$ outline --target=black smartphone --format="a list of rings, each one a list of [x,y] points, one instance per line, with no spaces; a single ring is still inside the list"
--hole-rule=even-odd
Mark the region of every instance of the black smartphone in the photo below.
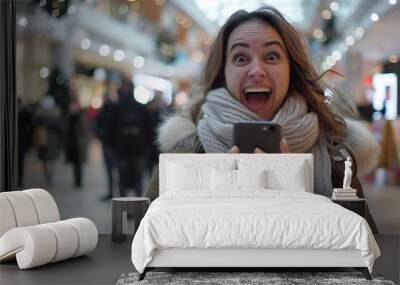
[[[281,135],[281,128],[279,124],[261,121],[256,121],[252,122],[245,122],[235,123],[234,126],[233,133],[234,145],[238,146],[240,150],[240,153],[253,153],[255,148],[257,147],[267,153],[280,153],[281,151],[280,147]]]

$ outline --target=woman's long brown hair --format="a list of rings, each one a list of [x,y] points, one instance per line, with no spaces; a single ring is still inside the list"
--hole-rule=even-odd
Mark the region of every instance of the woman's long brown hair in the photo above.
[[[318,74],[312,63],[302,36],[283,16],[278,10],[270,6],[264,6],[252,12],[241,10],[234,13],[221,28],[212,46],[202,74],[201,80],[202,92],[203,96],[197,102],[192,105],[191,117],[196,122],[201,116],[201,105],[204,103],[206,95],[209,91],[221,87],[225,87],[225,81],[224,68],[226,61],[226,51],[228,39],[232,31],[239,25],[252,20],[260,20],[273,27],[278,33],[285,44],[289,59],[290,69],[289,89],[288,94],[295,91],[302,95],[306,101],[309,110],[316,113],[319,121],[320,129],[334,137],[339,137],[343,135],[346,126],[344,120],[337,114],[333,112],[328,108],[324,91],[323,83],[321,80],[322,75]]]

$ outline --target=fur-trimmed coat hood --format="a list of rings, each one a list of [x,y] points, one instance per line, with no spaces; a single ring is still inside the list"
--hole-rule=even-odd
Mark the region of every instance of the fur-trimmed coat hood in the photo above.
[[[158,137],[157,141],[161,152],[180,152],[185,153],[196,152],[201,146],[197,133],[195,125],[191,119],[178,114],[174,114],[166,119],[162,125],[158,128]],[[357,173],[359,177],[367,174],[375,168],[377,164],[380,151],[380,147],[374,137],[363,124],[362,122],[349,119],[346,119],[347,130],[345,136],[345,142],[353,154],[356,161],[358,170]]]

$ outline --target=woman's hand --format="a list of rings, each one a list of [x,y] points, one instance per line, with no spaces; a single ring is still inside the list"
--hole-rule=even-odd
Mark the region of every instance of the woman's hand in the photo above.
[[[282,139],[280,143],[280,147],[281,153],[289,153],[289,151],[287,143],[285,139]],[[257,147],[257,148],[254,149],[254,153],[258,154],[262,154],[265,153],[265,152],[261,150],[261,149]]]
[[[280,145],[281,153],[289,153],[289,149],[285,138],[284,137],[281,141]]]
[[[235,145],[227,152],[231,154],[236,154],[240,153],[240,149],[236,146]]]

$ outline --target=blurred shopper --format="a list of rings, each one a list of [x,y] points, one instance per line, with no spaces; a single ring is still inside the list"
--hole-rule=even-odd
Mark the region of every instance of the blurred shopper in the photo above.
[[[33,136],[34,144],[38,150],[38,158],[42,163],[44,176],[47,184],[51,184],[52,180],[53,164],[59,157],[61,150],[62,142],[61,144],[62,132],[61,112],[55,104],[54,98],[48,95],[40,102],[40,103],[35,113],[34,118],[35,126]]]
[[[31,146],[34,127],[33,114],[34,109],[32,105],[24,106],[20,98],[18,98],[18,142],[18,186],[21,187],[23,186],[23,179],[24,169],[25,155],[29,150]]]
[[[98,137],[102,144],[103,159],[106,171],[107,177],[107,186],[108,192],[100,198],[104,200],[109,199],[113,197],[113,184],[114,186],[113,171],[115,162],[114,162],[111,144],[111,140],[109,136],[107,136],[107,132],[111,129],[110,122],[113,107],[112,96],[110,88],[110,83],[106,81],[105,86],[105,91],[103,94],[103,104],[101,108],[98,113],[96,120],[96,133]]]
[[[88,144],[89,140],[89,129],[84,109],[83,110],[77,98],[72,98],[69,109],[69,113],[67,121],[66,132],[66,143],[65,147],[66,153],[66,161],[71,163],[73,167],[74,183],[75,188],[81,188],[83,179],[83,165],[86,160]]]
[[[121,197],[126,196],[126,189],[133,188],[139,197],[142,193],[142,174],[145,164],[145,159],[148,153],[148,149],[150,142],[150,134],[151,128],[150,123],[149,114],[146,108],[135,100],[133,96],[133,91],[134,87],[132,83],[128,81],[123,81],[118,92],[119,100],[111,110],[110,127],[108,134],[118,167],[119,175],[119,188]]]
[[[48,89],[47,94],[51,94],[51,95],[55,100],[55,102],[61,113],[63,120],[67,117],[68,113],[69,103],[70,105],[71,90],[70,85],[68,79],[66,75],[59,66],[55,66],[52,71],[48,79]]]

